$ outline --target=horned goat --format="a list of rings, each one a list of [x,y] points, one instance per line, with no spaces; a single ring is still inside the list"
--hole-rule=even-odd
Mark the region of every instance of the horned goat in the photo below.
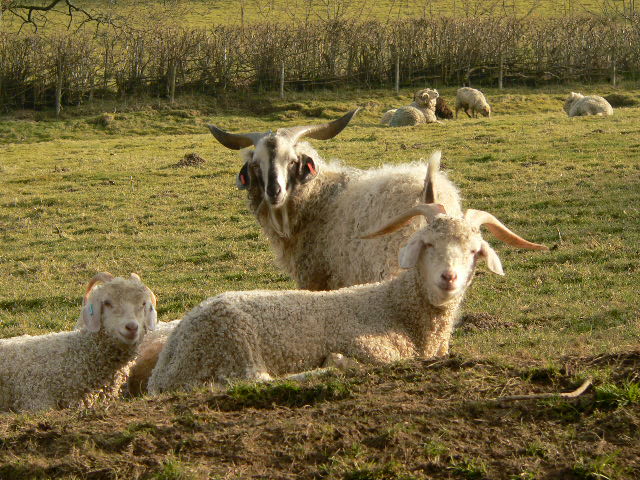
[[[381,280],[398,271],[395,253],[401,244],[420,225],[398,232],[392,236],[365,244],[355,239],[359,231],[373,226],[382,218],[393,216],[422,201],[442,203],[453,216],[462,216],[458,191],[442,172],[437,172],[441,152],[432,155],[432,178],[425,181],[426,165],[420,163],[389,166],[364,171],[346,167],[338,163],[325,163],[318,154],[303,138],[328,139],[338,134],[355,114],[355,110],[329,124],[278,129],[275,133],[230,134],[210,125],[213,135],[226,147],[237,150],[255,145],[255,149],[242,151],[245,162],[238,176],[237,187],[247,190],[249,209],[256,217],[272,246],[278,263],[296,282],[299,288],[311,290],[324,290]],[[426,197],[427,191],[431,192],[435,197]]]
[[[563,108],[569,117],[595,115],[607,116],[613,114],[613,108],[606,99],[600,96],[585,96],[579,93],[572,92],[566,100]]]
[[[126,378],[128,366],[137,353],[137,348],[147,330],[154,330],[156,321],[156,298],[152,291],[144,285],[136,274],[127,279],[114,276],[107,272],[102,272],[93,277],[87,286],[77,330],[36,336],[27,335],[0,340],[0,410],[31,411],[78,406],[91,406],[98,401],[116,397]]]
[[[463,87],[457,90],[456,98],[455,115],[457,119],[459,109],[461,109],[470,117],[476,118],[478,112],[487,117],[491,115],[491,108],[486,99],[483,93],[476,89],[468,87]]]
[[[365,238],[373,238],[403,228],[414,216],[424,216],[428,224],[413,235],[399,253],[399,264],[405,270],[396,277],[379,283],[354,286],[328,292],[290,291],[262,291],[228,292],[206,300],[189,312],[170,336],[149,381],[149,391],[153,393],[191,387],[207,382],[222,385],[233,379],[262,380],[319,367],[329,355],[339,353],[350,359],[365,363],[384,363],[415,356],[426,358],[438,357],[448,354],[450,337],[461,301],[472,280],[478,259],[484,258],[490,271],[502,275],[503,271],[498,255],[482,237],[478,227],[485,225],[502,241],[521,248],[546,249],[543,245],[531,243],[513,233],[488,212],[468,209],[463,218],[448,216],[441,204],[421,204],[412,208]]]

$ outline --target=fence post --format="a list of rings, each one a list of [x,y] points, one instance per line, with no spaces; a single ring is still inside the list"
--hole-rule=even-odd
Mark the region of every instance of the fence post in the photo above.
[[[61,107],[62,90],[63,76],[63,65],[61,60],[58,60],[57,76],[56,80],[55,99],[55,106],[56,118],[60,117]]]
[[[615,57],[613,57],[612,60],[612,77],[611,81],[613,86],[615,87],[617,82],[616,75],[617,74]]]
[[[168,94],[170,103],[173,104],[175,99],[176,73],[177,71],[176,63],[177,63],[175,59],[172,59],[169,64],[168,79]]]
[[[397,95],[399,93],[400,75],[400,65],[399,52],[396,56],[395,73],[395,91]]]
[[[500,51],[499,58],[500,62],[499,71],[498,87],[501,91],[503,88],[503,82],[504,62],[503,53],[501,49]]]
[[[280,98],[284,100],[284,94],[285,74],[285,65],[284,60],[281,65],[280,85]]]

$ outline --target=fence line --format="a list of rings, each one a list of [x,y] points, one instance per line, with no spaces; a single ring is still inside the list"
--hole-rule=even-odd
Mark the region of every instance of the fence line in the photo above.
[[[626,23],[599,17],[572,17],[537,19],[496,18],[458,19],[443,17],[382,23],[342,21],[300,25],[293,29],[284,25],[258,24],[241,27],[221,26],[209,29],[171,29],[155,27],[135,32],[103,32],[97,35],[59,34],[54,35],[0,33],[0,104],[4,109],[53,107],[90,101],[94,98],[145,94],[172,99],[181,92],[199,92],[214,94],[236,90],[279,91],[346,86],[393,88],[400,85],[440,86],[468,84],[496,86],[571,82],[619,82],[621,78],[640,79],[640,16]]]

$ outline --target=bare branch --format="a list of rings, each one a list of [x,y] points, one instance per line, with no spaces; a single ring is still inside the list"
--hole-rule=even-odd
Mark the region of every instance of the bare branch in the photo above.
[[[525,395],[517,395],[493,398],[488,400],[494,402],[503,402],[524,400],[539,399],[568,398],[574,398],[579,396],[586,391],[586,389],[592,384],[592,379],[588,377],[582,384],[582,385],[572,392],[560,393],[545,393]]]
[[[48,4],[42,5],[34,3],[23,3],[13,0],[0,0],[0,11],[9,13],[21,20],[20,31],[25,25],[30,25],[36,31],[47,23],[48,19],[48,14],[52,13],[62,15],[68,17],[67,26],[69,30],[73,24],[79,20],[78,29],[89,23],[94,23],[98,26],[103,25],[115,26],[112,18],[105,15],[93,13],[77,5],[74,0],[51,0]]]

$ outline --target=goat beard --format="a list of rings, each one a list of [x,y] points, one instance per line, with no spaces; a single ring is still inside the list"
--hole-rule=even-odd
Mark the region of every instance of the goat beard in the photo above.
[[[282,207],[275,209],[269,205],[263,200],[258,208],[258,212],[261,212],[264,208],[268,208],[268,220],[272,228],[280,238],[288,239],[291,237],[291,233],[288,210],[286,202]]]

